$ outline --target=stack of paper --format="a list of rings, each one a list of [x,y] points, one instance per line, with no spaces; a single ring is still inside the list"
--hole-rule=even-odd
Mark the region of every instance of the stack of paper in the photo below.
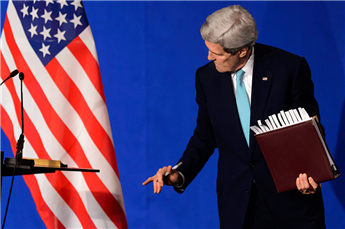
[[[298,108],[298,112],[296,109],[292,109],[286,112],[282,111],[276,115],[275,113],[267,118],[269,119],[265,119],[265,124],[262,124],[261,120],[258,120],[258,126],[255,125],[250,127],[252,131],[256,134],[260,134],[269,131],[274,130],[306,121],[311,120],[311,119],[308,114],[304,108]]]

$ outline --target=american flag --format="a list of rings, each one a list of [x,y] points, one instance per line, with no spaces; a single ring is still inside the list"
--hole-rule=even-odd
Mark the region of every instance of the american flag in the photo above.
[[[1,39],[0,67],[1,69],[1,82],[15,69],[24,73],[24,111],[25,139],[23,157],[59,160],[70,167],[101,169],[99,173],[57,172],[52,174],[26,175],[24,179],[30,190],[40,215],[47,228],[127,228],[124,204],[113,142],[94,40],[81,1],[49,0],[35,1],[9,1]],[[10,141],[14,153],[17,140],[21,132],[20,95],[20,82],[18,76],[7,81],[0,89],[0,111],[1,127]]]

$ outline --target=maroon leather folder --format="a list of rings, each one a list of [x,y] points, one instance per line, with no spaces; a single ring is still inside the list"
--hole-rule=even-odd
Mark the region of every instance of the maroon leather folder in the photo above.
[[[256,138],[260,146],[269,168],[277,189],[278,193],[290,190],[296,189],[296,179],[300,173],[306,173],[308,177],[312,177],[316,182],[320,183],[334,179],[340,174],[330,153],[327,145],[316,118],[296,124],[256,135]]]

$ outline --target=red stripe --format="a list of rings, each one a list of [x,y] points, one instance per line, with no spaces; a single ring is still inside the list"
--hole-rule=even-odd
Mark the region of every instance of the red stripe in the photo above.
[[[100,71],[98,63],[95,59],[92,54],[84,43],[78,35],[67,47],[69,47],[68,48],[79,62],[88,76],[90,80],[103,99],[105,104],[105,99],[104,92],[100,75]]]
[[[61,186],[69,190],[70,194],[74,197],[73,201],[68,201],[68,199],[64,193],[63,194],[64,190],[60,190],[55,186],[56,190],[66,202],[73,210],[77,216],[77,217],[81,215],[83,220],[84,218],[83,213],[88,216],[88,220],[84,221],[80,220],[82,225],[86,227],[93,227],[95,226],[90,218],[87,213],[85,207],[82,202],[78,193],[70,182],[68,182]],[[32,146],[39,158],[51,159],[47,153],[44,147],[41,139],[35,127],[24,110],[25,130],[25,135],[28,140]],[[23,66],[24,69],[29,69],[25,61],[20,53],[18,48],[14,40],[11,29],[9,28],[8,21],[5,21],[4,28],[8,45],[12,53],[17,53],[14,59],[17,64],[18,68]],[[25,84],[31,88],[27,87],[30,92],[32,96],[36,95],[40,96],[41,101],[45,103],[50,105],[47,101],[43,99],[45,96],[32,74],[30,70],[27,70],[25,80]],[[19,99],[15,92],[13,82],[9,82],[8,87],[13,99],[15,104],[20,104]],[[57,115],[54,116],[55,113],[53,109],[51,109],[49,120],[53,123],[58,122],[59,119]],[[54,188],[54,180],[51,179],[51,176],[47,176],[48,179]],[[20,117],[20,108],[16,110],[17,116]],[[75,205],[79,207],[76,209],[70,205]],[[46,221],[53,220],[51,216]],[[30,90],[30,89],[34,88],[36,89]],[[79,206],[83,206],[81,209]],[[64,123],[61,121],[62,125]],[[36,93],[39,91],[40,93]],[[68,128],[64,126],[66,129]]]
[[[1,54],[0,59],[1,75],[0,74],[1,81],[3,81],[7,78],[6,77],[10,75],[10,70],[6,62],[5,62],[1,49],[0,52],[0,56]]]
[[[57,86],[65,97],[76,111],[83,122],[89,134],[99,151],[101,152],[113,169],[118,177],[119,177],[118,169],[116,165],[116,161],[115,152],[112,142],[108,135],[102,127],[92,112],[79,89],[58,62],[55,58],[45,67],[51,76]]]

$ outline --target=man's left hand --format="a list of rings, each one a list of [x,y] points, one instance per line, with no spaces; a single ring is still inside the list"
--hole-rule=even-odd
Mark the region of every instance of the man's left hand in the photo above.
[[[321,188],[321,184],[316,183],[312,177],[310,177],[308,178],[306,173],[301,173],[297,179],[296,180],[296,185],[298,190],[303,194],[314,194],[320,186]]]

